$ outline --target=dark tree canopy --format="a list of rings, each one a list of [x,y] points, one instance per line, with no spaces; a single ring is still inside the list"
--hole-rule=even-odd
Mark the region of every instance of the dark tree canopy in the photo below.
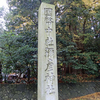
[[[42,2],[50,3],[55,5],[56,21],[56,29],[57,45],[57,49],[58,67],[62,66],[71,73],[71,68],[77,69],[81,69],[88,73],[98,74],[98,72],[100,68],[100,20],[100,1],[92,0],[94,1],[86,0],[7,0],[9,7],[9,13],[5,15],[6,26],[6,30],[1,31],[1,27],[0,30],[3,34],[0,35],[0,57],[1,63],[3,68],[12,69],[9,71],[14,70],[18,70],[22,73],[25,68],[27,69],[26,65],[27,66],[29,67],[33,70],[36,66],[37,68],[37,53],[38,47],[37,49],[38,41],[37,37],[38,35],[38,10],[41,3]],[[0,9],[0,14],[2,14],[1,11]]]

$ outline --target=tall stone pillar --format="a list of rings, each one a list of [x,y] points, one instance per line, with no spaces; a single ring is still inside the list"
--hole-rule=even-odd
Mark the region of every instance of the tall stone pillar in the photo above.
[[[38,100],[58,100],[58,90],[57,73],[57,61],[56,44],[56,39],[55,22],[55,6],[50,4],[42,3],[39,9],[38,18]]]

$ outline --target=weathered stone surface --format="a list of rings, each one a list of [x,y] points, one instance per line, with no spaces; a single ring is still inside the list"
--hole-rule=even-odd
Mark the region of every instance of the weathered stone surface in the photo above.
[[[33,84],[28,85],[24,84],[18,84],[20,85],[12,84],[1,84],[0,87],[0,100],[21,100],[26,99],[24,100],[29,100],[33,99],[34,100],[38,100],[36,99],[37,97],[37,87],[36,89],[37,86]]]
[[[5,84],[0,84],[0,100],[24,100],[22,99],[31,100],[37,100],[37,88],[36,88],[37,86],[33,84],[27,85],[28,84],[23,84],[15,85],[17,84],[11,85],[12,84],[7,84],[3,85]],[[76,83],[72,85],[71,83],[71,85],[66,83],[67,84],[63,83],[60,83],[59,86],[59,100],[64,100],[77,97],[86,95],[97,92],[100,92],[100,82],[90,82],[88,83]],[[20,87],[22,89],[18,90],[20,89],[16,89]],[[12,92],[12,88],[13,90],[15,92]],[[20,86],[25,85],[22,87]],[[10,92],[7,92],[8,91]]]
[[[50,4],[42,3],[39,9],[38,24],[39,25],[38,28],[38,100],[58,100],[58,90],[57,73],[57,64],[56,47],[56,41],[55,24],[55,6]]]

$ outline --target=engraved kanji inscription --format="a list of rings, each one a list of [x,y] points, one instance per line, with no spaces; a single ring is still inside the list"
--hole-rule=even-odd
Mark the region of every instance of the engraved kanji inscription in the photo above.
[[[51,37],[47,37],[46,41],[45,42],[46,46],[53,46],[54,45],[53,42],[53,38]]]
[[[49,34],[52,32],[52,28],[49,27],[45,29],[45,31],[48,35]]]
[[[52,13],[52,9],[50,8],[44,8],[45,19],[46,23],[50,24],[53,23]]]
[[[45,19],[46,23],[50,24],[53,23],[53,18],[50,16],[46,16]]]
[[[49,83],[47,84],[51,83],[52,85],[54,80],[55,80],[55,77],[52,71],[51,73],[48,72],[47,74],[46,72],[45,81]]]
[[[49,70],[48,71],[54,70],[53,69],[53,61],[54,60],[50,59],[48,61],[47,67],[45,71]]]
[[[47,16],[52,16],[52,8],[44,8],[44,14]]]
[[[45,20],[44,18],[45,24],[45,31],[46,35],[45,42],[45,56],[47,61],[46,64],[45,74],[44,78],[45,76],[44,81],[46,82],[45,91],[47,94],[51,94],[55,93],[54,84],[53,84],[55,80],[55,77],[53,71],[54,73],[54,41],[52,35],[51,35],[53,31],[53,27],[52,29],[53,25],[53,17],[52,19],[53,13],[51,8],[44,8],[44,12],[45,18],[44,16]]]
[[[47,85],[46,89],[46,93],[49,94],[54,94],[55,92],[55,87],[54,89],[53,85]]]
[[[54,55],[54,48],[50,48],[46,47],[45,50],[45,56],[50,58],[51,57],[55,56]]]

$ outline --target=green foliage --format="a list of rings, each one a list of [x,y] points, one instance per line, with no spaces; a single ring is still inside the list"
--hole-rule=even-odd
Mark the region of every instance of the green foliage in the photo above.
[[[99,13],[97,9],[99,9],[99,6],[98,6],[93,9],[92,4],[91,6],[87,6],[85,0],[67,0],[66,2],[63,0],[62,3],[63,4],[59,7],[55,9],[57,9],[57,13],[59,20],[57,23],[57,42],[58,60],[58,64],[66,64],[66,67],[71,67],[75,69],[84,69],[85,71],[85,72],[94,74],[98,73],[99,67],[99,63],[98,63],[97,65],[97,61],[99,62],[99,57],[100,49],[99,43],[100,45],[100,38],[98,38],[99,34],[99,27],[100,25],[96,23],[99,23],[99,17],[97,17]],[[94,15],[97,14],[97,16]],[[95,39],[93,38],[96,37]],[[62,13],[61,11],[62,9]],[[92,28],[94,29],[91,29]],[[94,58],[96,59],[93,59]]]
[[[42,2],[50,3],[51,4],[55,4],[56,10],[56,28],[57,34],[56,32],[57,40],[57,52],[58,64],[61,65],[61,64],[66,66],[67,67],[71,67],[75,69],[84,69],[87,73],[91,73],[95,74],[98,73],[99,68],[100,64],[100,56],[99,58],[100,52],[100,41],[99,34],[100,24],[99,26],[100,20],[99,14],[100,9],[100,5],[93,7],[91,1],[91,5],[89,5],[89,3],[84,0],[25,0],[27,1],[19,0],[7,0],[9,5],[10,13],[7,14],[5,18],[7,30],[5,31],[3,35],[0,36],[0,59],[5,67],[8,69],[12,66],[13,68],[12,70],[16,69],[20,70],[24,70],[25,66],[30,66],[30,67],[32,71],[35,67],[32,66],[37,66],[37,45],[38,41],[37,37],[38,33],[38,10],[41,3]],[[95,39],[93,38],[96,37]]]
[[[8,32],[5,33],[5,39],[4,36],[1,36],[1,41],[3,41],[3,46],[2,51],[4,54],[3,64],[8,66],[9,69],[11,65],[13,68],[13,70],[20,70],[21,72],[26,69],[26,66],[30,66],[30,69],[37,61],[37,24],[37,9],[39,8],[40,2],[36,0],[32,1],[33,0],[29,0],[24,2],[20,0],[8,0],[9,7],[10,11],[11,12],[7,14],[5,18],[6,22],[6,25]]]
[[[32,47],[27,44],[26,46],[24,42],[22,42],[22,40],[23,36],[16,35],[15,33],[4,33],[6,34],[2,34],[0,37],[0,41],[1,55],[1,59],[2,63],[5,67],[5,64],[7,69],[12,68],[12,70],[24,70],[22,69],[29,65],[33,65],[32,58],[33,60],[33,53],[31,52],[37,51],[37,49]]]

